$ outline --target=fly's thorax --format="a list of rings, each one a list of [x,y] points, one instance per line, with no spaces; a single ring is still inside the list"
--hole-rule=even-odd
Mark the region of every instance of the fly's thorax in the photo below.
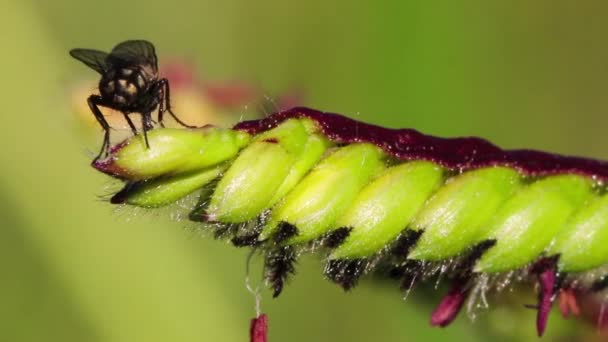
[[[102,97],[110,102],[120,109],[138,106],[142,99],[142,95],[149,93],[152,86],[157,79],[156,75],[152,74],[141,68],[133,66],[126,66],[113,69],[104,74],[100,82],[99,87]],[[155,98],[153,95],[151,98]],[[156,102],[154,100],[149,101]]]

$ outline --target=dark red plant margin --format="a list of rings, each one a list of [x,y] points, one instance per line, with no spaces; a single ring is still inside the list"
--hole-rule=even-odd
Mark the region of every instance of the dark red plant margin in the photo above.
[[[500,165],[513,168],[528,176],[542,176],[569,173],[593,177],[600,181],[608,181],[608,162],[578,157],[572,157],[532,150],[504,150],[486,140],[477,137],[443,138],[426,135],[412,129],[390,129],[361,122],[336,114],[322,112],[304,107],[298,107],[280,112],[261,120],[243,121],[233,128],[255,134],[266,131],[291,118],[308,118],[316,122],[325,135],[335,142],[346,143],[369,142],[381,148],[391,155],[402,160],[426,160],[431,161],[449,169],[461,171],[483,167]]]

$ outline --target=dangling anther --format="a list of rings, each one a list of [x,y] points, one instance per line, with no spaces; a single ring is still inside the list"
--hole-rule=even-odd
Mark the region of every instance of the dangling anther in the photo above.
[[[456,318],[469,294],[476,276],[473,272],[473,268],[476,262],[485,252],[496,244],[496,240],[485,240],[474,246],[466,257],[458,264],[457,269],[459,274],[452,282],[451,288],[441,301],[437,308],[433,311],[430,322],[432,326],[446,327]]]
[[[268,323],[268,319],[266,314],[262,314],[251,320],[250,331],[250,342],[267,342]]]
[[[250,266],[252,258],[256,251],[255,249],[252,249],[246,260],[246,273],[245,284],[248,291],[254,296],[255,300],[255,311],[256,313],[255,318],[252,319],[250,323],[250,342],[267,342],[268,322],[268,318],[266,314],[261,313],[261,300],[260,285],[256,286],[255,289],[251,286],[250,277]]]
[[[470,286],[468,286],[468,281],[464,279],[455,279],[452,284],[452,286],[447,294],[443,298],[438,306],[433,312],[431,316],[430,325],[435,326],[444,327],[448,325],[456,318],[469,294]]]
[[[548,317],[550,312],[556,289],[557,276],[556,271],[557,257],[552,257],[539,260],[533,265],[530,272],[537,275],[540,288],[538,299],[538,310],[536,323],[537,333],[540,338],[543,335],[547,325]]]

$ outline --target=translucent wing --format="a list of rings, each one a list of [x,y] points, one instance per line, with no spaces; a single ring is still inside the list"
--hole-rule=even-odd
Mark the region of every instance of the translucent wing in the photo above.
[[[156,72],[158,71],[157,66],[157,58],[153,44],[144,40],[128,40],[120,43],[113,48],[108,57],[109,62],[115,65],[132,65],[137,64],[146,65],[152,68]]]
[[[89,67],[95,70],[99,73],[102,74],[109,69],[109,65],[107,61],[108,53],[97,50],[87,49],[79,49],[73,49],[69,52],[72,57],[82,62]]]

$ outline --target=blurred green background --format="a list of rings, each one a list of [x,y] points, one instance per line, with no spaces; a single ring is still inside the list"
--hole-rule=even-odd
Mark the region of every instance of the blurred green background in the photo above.
[[[473,1],[451,2],[404,1],[354,2],[247,0],[209,1],[37,1],[3,0],[0,24],[2,41],[0,170],[0,341],[247,341],[248,321],[254,314],[253,298],[244,288],[246,252],[193,232],[190,223],[173,221],[168,212],[117,212],[101,199],[110,180],[87,166],[102,137],[99,130],[90,139],[70,105],[70,85],[88,77],[94,90],[95,75],[67,55],[68,48],[87,47],[108,50],[117,42],[134,37],[154,41],[160,57],[181,56],[193,62],[206,80],[238,79],[252,82],[274,95],[294,86],[302,90],[306,106],[349,114],[362,120],[391,127],[411,127],[440,136],[480,135],[508,148],[527,147],[608,159],[606,144],[608,57],[606,42],[608,2],[602,1]],[[481,310],[475,323],[463,315],[447,330],[428,327],[429,314],[445,289],[414,291],[404,303],[395,283],[366,281],[348,295],[322,278],[320,261],[310,256],[301,262],[296,276],[278,301],[265,294],[261,308],[270,315],[270,341],[347,341],[516,340],[535,340],[534,311],[522,309],[523,301],[534,302],[534,293],[525,298],[508,294],[490,300],[490,310]],[[593,326],[560,319],[556,313],[550,319],[547,339],[596,338]]]

